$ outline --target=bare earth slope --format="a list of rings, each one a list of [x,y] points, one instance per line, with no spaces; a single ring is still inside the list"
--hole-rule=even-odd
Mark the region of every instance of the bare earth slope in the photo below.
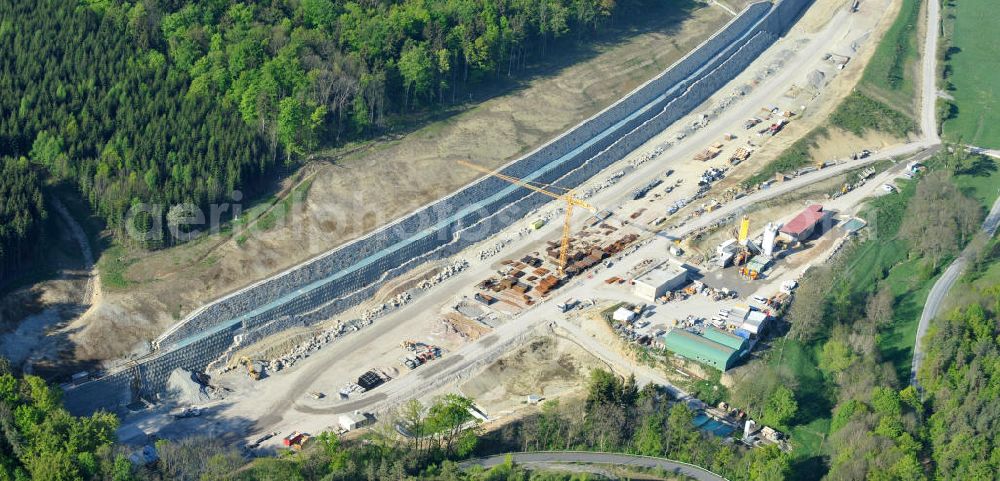
[[[613,45],[599,46],[593,57],[532,81],[522,89],[486,101],[471,110],[413,132],[398,141],[382,144],[334,164],[324,162],[314,163],[292,178],[312,178],[305,200],[279,219],[276,226],[241,239],[212,235],[191,244],[140,257],[123,273],[132,284],[125,290],[105,292],[100,304],[62,330],[76,346],[77,359],[114,359],[157,334],[201,304],[319,254],[451,192],[474,179],[479,174],[455,165],[455,159],[470,159],[487,166],[497,166],[537,146],[607,106],[684,55],[732,17],[718,6],[696,9],[688,19],[630,37]]]

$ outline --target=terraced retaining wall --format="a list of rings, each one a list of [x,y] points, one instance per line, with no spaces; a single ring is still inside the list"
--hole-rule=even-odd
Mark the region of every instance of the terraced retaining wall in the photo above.
[[[235,336],[253,340],[289,327],[315,323],[370,298],[384,283],[427,261],[450,256],[506,227],[552,199],[489,176],[361,238],[200,308],[156,341],[154,352],[96,380],[67,388],[66,404],[74,413],[86,413],[101,409],[116,409],[139,395],[151,400],[163,391],[169,373],[177,367],[200,370],[231,347]],[[786,31],[811,0],[784,0],[776,4],[765,2],[752,4],[713,36],[674,65],[611,106],[548,143],[501,168],[502,173],[535,181],[573,188],[632,151],[696,107],[732,79]]]

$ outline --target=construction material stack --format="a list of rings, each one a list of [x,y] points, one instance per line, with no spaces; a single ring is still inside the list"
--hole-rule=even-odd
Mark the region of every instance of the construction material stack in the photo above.
[[[411,352],[400,359],[403,365],[412,370],[430,361],[441,357],[442,353],[440,347],[410,340],[404,340],[402,346],[407,350]]]
[[[748,159],[751,155],[751,151],[747,149],[743,148],[738,148],[732,155],[730,158],[730,162],[732,165],[736,165]]]

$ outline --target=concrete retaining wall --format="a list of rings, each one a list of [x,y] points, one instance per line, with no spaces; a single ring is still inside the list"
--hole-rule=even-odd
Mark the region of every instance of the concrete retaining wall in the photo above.
[[[527,191],[515,188],[496,178],[485,178],[386,227],[271,279],[216,302],[188,317],[176,329],[161,337],[156,344],[160,347],[167,347],[215,325],[251,313],[256,309],[276,301],[308,284],[321,281],[331,273],[347,269],[365,258],[410,237],[413,233],[432,228],[442,219],[450,216],[465,206],[472,205],[484,198],[484,193],[506,189],[510,194],[462,217],[460,222],[466,225],[480,220],[499,205],[508,204],[528,195]],[[647,118],[628,118],[643,107],[648,106],[646,117],[655,112],[656,106],[650,103],[667,101],[664,93],[673,88],[674,95],[696,78],[694,74],[723,50],[729,48],[771,9],[770,3],[764,2],[749,6],[742,14],[673,66],[600,113],[578,125],[566,133],[523,157],[506,165],[502,170],[506,174],[523,178],[556,161],[567,163],[587,159],[605,148],[623,132],[628,132]],[[370,269],[357,274],[358,286],[374,281]],[[440,232],[440,240],[450,240],[449,232]],[[270,314],[289,314],[290,308]]]
[[[67,406],[77,414],[118,407],[136,394],[152,399],[163,390],[169,373],[175,368],[202,369],[230,346],[236,333],[257,338],[293,326],[315,323],[371,297],[383,283],[429,260],[450,256],[501,230],[551,199],[493,178],[484,178],[387,226],[357,240],[201,308],[158,339],[154,353],[104,377],[67,390]],[[784,0],[776,5],[766,2],[751,5],[707,41],[672,66],[613,105],[559,137],[501,169],[505,174],[573,188],[635,149],[700,104],[738,74],[788,28],[811,0]]]

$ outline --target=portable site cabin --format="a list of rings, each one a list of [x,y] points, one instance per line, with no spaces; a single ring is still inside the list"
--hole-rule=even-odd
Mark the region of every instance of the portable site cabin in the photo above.
[[[341,428],[347,431],[351,431],[369,424],[369,418],[367,414],[355,410],[354,412],[341,414],[339,417],[338,422]]]
[[[612,317],[615,321],[624,322],[630,322],[634,320],[638,315],[633,311],[624,307],[620,307],[613,313]]]

